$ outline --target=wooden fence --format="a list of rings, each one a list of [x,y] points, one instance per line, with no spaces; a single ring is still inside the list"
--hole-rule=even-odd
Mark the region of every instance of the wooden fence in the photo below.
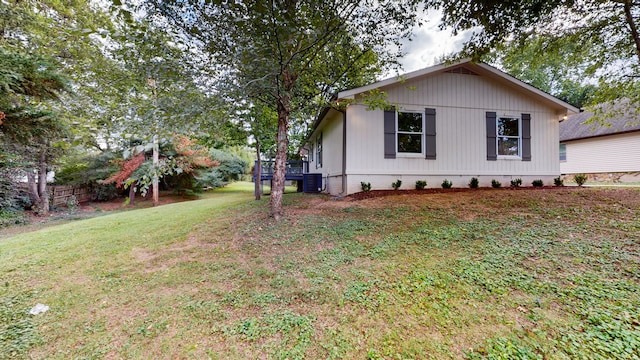
[[[75,196],[78,203],[86,202],[91,200],[92,195],[90,189],[85,186],[49,186],[49,192],[52,206],[66,205],[68,201],[71,196]]]

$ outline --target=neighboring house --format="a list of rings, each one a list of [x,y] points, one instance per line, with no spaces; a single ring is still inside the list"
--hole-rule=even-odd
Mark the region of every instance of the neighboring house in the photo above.
[[[621,115],[605,120],[605,124],[596,123],[592,124],[586,122],[594,115],[590,112],[584,112],[571,116],[560,124],[560,165],[561,173],[565,175],[571,175],[579,173],[589,174],[591,178],[601,181],[640,181],[640,115],[636,114]]]
[[[309,172],[321,173],[326,192],[336,195],[345,195],[361,191],[361,182],[371,183],[372,189],[391,189],[392,181],[402,180],[402,189],[414,189],[416,180],[426,180],[429,187],[439,187],[444,179],[451,181],[455,187],[466,187],[471,177],[478,177],[481,186],[490,186],[492,178],[508,186],[511,179],[522,178],[524,186],[539,178],[549,185],[560,173],[558,158],[559,121],[568,115],[579,112],[577,108],[514,78],[488,65],[465,60],[449,65],[442,64],[406,74],[399,78],[388,79],[366,86],[341,92],[337,96],[337,104],[348,104],[344,111],[328,108],[314,121],[313,131],[305,146],[309,162]],[[376,97],[383,91],[389,104],[393,104],[396,110],[369,109],[362,101],[373,89]]]

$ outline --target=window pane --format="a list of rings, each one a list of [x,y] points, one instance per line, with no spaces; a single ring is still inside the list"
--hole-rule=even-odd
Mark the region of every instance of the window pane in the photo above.
[[[566,156],[566,144],[560,144],[560,161],[566,161],[567,157]]]
[[[519,138],[514,138],[498,137],[498,155],[517,156],[519,155]]]
[[[407,153],[422,153],[422,145],[421,141],[422,139],[422,135],[406,134],[398,134],[398,152]]]
[[[401,111],[398,115],[398,131],[407,132],[422,132],[422,113],[402,113]]]
[[[498,118],[498,136],[519,136],[519,118]]]

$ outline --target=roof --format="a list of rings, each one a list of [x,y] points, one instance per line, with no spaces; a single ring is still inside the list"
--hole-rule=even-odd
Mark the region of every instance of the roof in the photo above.
[[[401,83],[415,78],[443,72],[457,70],[457,68],[463,68],[463,70],[492,78],[503,83],[508,86],[518,87],[521,91],[528,93],[533,97],[559,110],[563,110],[568,115],[578,113],[579,109],[545,92],[519,80],[514,77],[491,66],[484,63],[474,63],[468,58],[463,60],[449,64],[444,63],[415,71],[396,77],[387,79],[361,87],[344,91],[338,93],[338,99],[352,99],[357,95],[371,90]]]
[[[569,116],[566,120],[560,123],[560,141],[567,141],[631,132],[636,131],[640,131],[640,119],[639,115],[635,113],[625,112],[624,114],[606,119],[604,124],[596,123],[585,123],[595,115],[591,112],[586,111],[581,113]]]

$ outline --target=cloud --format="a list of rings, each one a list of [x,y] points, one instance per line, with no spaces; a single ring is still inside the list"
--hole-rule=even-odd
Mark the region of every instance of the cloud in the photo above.
[[[403,52],[406,54],[399,60],[404,72],[408,72],[435,65],[442,57],[461,50],[464,43],[471,35],[470,31],[461,33],[456,36],[452,35],[450,30],[440,30],[438,26],[440,22],[441,12],[430,10],[422,15],[426,24],[420,27],[415,27],[413,33],[412,41],[406,40],[403,44]]]

